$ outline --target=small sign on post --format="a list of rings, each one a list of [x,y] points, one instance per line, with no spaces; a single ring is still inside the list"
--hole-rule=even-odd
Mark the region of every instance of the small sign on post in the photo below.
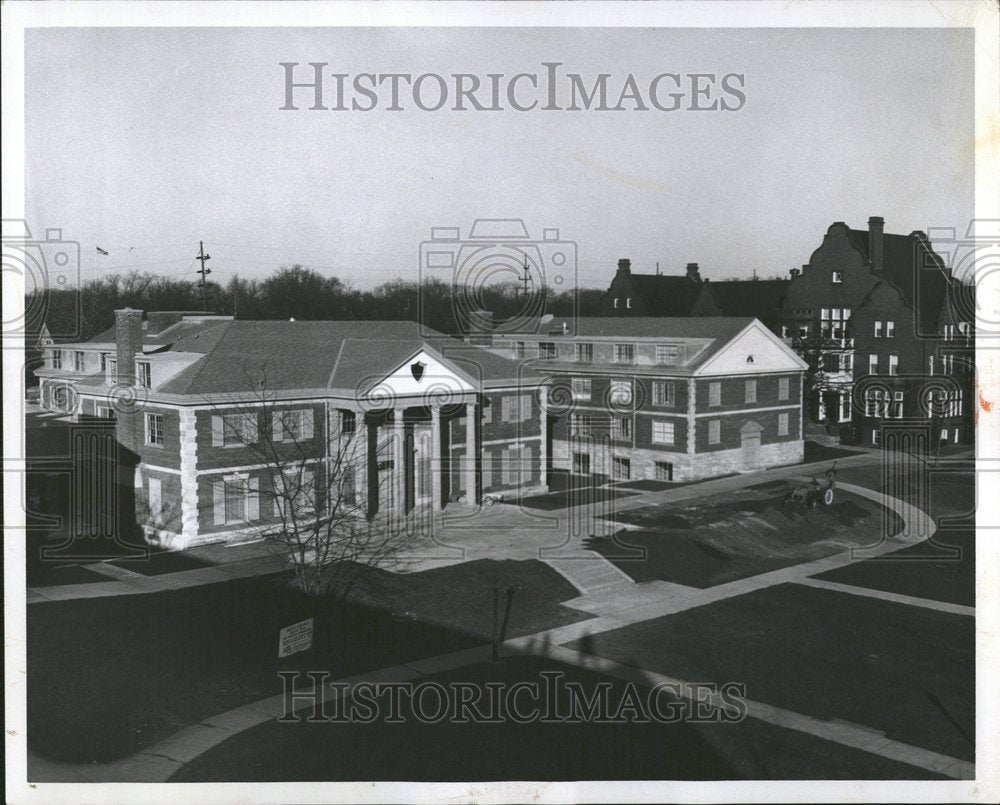
[[[280,629],[278,657],[283,658],[299,652],[305,651],[311,648],[313,641],[314,619],[310,618]]]

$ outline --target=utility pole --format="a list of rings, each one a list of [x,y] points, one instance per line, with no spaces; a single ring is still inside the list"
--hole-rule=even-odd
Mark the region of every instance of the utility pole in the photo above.
[[[201,293],[203,306],[203,311],[207,312],[208,308],[207,303],[207,286],[206,277],[212,271],[205,266],[206,261],[210,259],[210,255],[204,253],[203,241],[199,241],[199,254],[197,257],[201,264],[201,268],[196,271],[200,276],[199,285]]]
[[[525,254],[524,259],[522,283],[522,291],[524,298],[527,298],[531,281],[527,257]]]

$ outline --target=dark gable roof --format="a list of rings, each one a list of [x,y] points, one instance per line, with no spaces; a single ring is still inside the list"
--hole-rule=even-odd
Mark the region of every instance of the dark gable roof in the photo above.
[[[691,317],[687,316],[669,317],[642,316],[616,317],[581,317],[574,320],[555,317],[547,326],[553,331],[561,329],[563,321],[567,322],[568,334],[581,337],[608,338],[616,337],[677,339],[687,338],[730,339],[751,324],[755,318],[746,316]]]
[[[715,300],[721,313],[726,316],[750,316],[764,320],[776,316],[781,309],[790,279],[773,279],[771,280],[746,280],[714,281],[708,282],[706,287]]]
[[[883,265],[882,274],[900,289],[906,304],[916,308],[919,301],[918,318],[921,333],[936,330],[936,325],[951,279],[950,272],[922,233],[915,232],[908,235],[883,234]],[[870,263],[868,231],[847,228],[848,235],[852,243]]]
[[[666,316],[680,316],[689,314],[700,289],[701,285],[685,276],[665,275],[631,274],[631,280],[637,296],[641,297],[647,315]]]
[[[161,386],[157,391],[173,394],[237,394],[257,391],[262,380],[267,392],[331,388],[363,391],[426,347],[451,360],[457,368],[484,381],[519,377],[516,363],[407,321],[234,321],[174,343],[170,351],[206,351],[206,356]],[[482,369],[478,373],[459,360],[458,356],[467,357]]]
[[[675,339],[702,340],[706,345],[693,359],[687,362],[681,371],[689,372],[698,368],[756,320],[752,317],[697,317],[684,316],[680,317],[590,317],[577,319],[575,334],[580,341],[589,338],[638,338],[661,339],[665,342]],[[562,320],[556,320],[560,327]]]
[[[184,311],[152,311],[144,314],[143,325],[143,345],[163,345],[173,343],[192,334],[213,328],[231,321],[232,317],[214,317],[210,314]],[[87,340],[91,343],[111,343],[115,342],[116,328],[113,326]],[[185,316],[204,317],[186,321],[182,320]]]

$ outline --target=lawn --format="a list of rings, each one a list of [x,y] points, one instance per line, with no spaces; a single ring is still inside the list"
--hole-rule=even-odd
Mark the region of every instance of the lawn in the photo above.
[[[972,473],[944,473],[932,471],[929,478],[929,493],[911,501],[933,514],[939,522],[939,530],[931,540],[875,559],[863,561],[820,575],[821,579],[968,606],[975,606],[975,479]],[[865,482],[875,487],[882,484],[881,467],[845,471],[854,482]],[[921,488],[915,484],[909,487],[904,483],[892,483],[897,490]]]
[[[839,490],[833,505],[808,509],[803,506],[783,503],[786,494],[797,486],[795,481],[777,480],[705,499],[691,500],[623,512],[616,516],[616,522],[633,527],[609,537],[593,537],[586,546],[602,554],[637,582],[657,580],[704,588],[834,554],[853,546],[877,543],[887,520],[888,534],[896,533],[902,525],[894,515],[866,499]],[[636,558],[636,548],[646,551],[644,557]]]
[[[750,719],[729,724],[661,723],[517,723],[511,720],[496,724],[421,723],[404,708],[402,723],[294,723],[269,722],[240,733],[193,760],[172,778],[172,782],[406,780],[411,781],[657,779],[928,779],[933,777],[922,770]],[[609,685],[608,701],[614,706],[623,698],[626,683],[587,671],[535,658],[505,658],[499,663],[482,664],[421,679],[436,682],[499,683],[536,682],[544,690],[541,673],[557,671],[591,695],[598,684]],[[560,714],[569,711],[564,687],[555,707]],[[638,688],[643,702],[649,690]]]
[[[31,604],[28,608],[28,742],[33,750],[52,758],[74,761],[106,760],[131,754],[182,728],[217,713],[281,691],[280,669],[322,669],[344,676],[488,642],[492,620],[492,585],[515,589],[508,630],[511,637],[583,619],[585,614],[558,604],[579,594],[568,582],[540,561],[482,561],[409,575],[371,572],[361,578],[349,604],[328,602],[316,607],[289,588],[285,576],[261,577],[161,593]],[[276,656],[279,629],[311,615],[317,615],[317,645],[313,650],[279,661]]]
[[[743,682],[748,698],[822,719],[842,720],[884,731],[887,737],[965,760],[974,760],[975,710],[975,640],[974,619],[865,597],[793,585],[783,585],[589,637],[590,650],[609,658],[684,679]],[[582,642],[572,647],[587,650]]]

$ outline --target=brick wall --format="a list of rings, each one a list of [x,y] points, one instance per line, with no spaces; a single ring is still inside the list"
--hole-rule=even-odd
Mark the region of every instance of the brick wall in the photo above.
[[[740,411],[773,406],[798,405],[800,396],[800,375],[796,373],[788,374],[760,375],[748,377],[732,377],[717,379],[697,379],[696,384],[696,413]],[[746,380],[756,380],[756,403],[746,403]],[[710,405],[711,384],[720,383],[721,405]],[[779,385],[781,377],[788,380],[788,395],[783,399],[779,397]]]

